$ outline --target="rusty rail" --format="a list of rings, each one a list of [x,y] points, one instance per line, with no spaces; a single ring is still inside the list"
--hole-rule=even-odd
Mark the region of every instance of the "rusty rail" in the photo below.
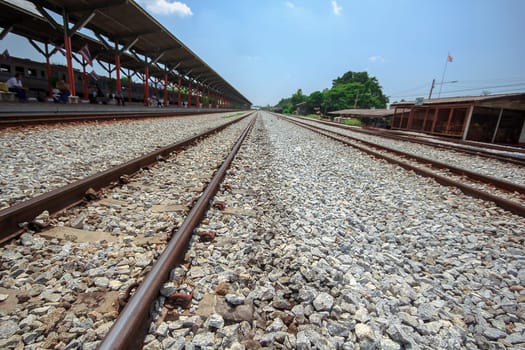
[[[115,111],[85,112],[73,112],[69,111],[60,113],[38,114],[27,113],[26,115],[16,115],[0,116],[0,129],[8,127],[45,124],[78,122],[93,121],[108,121],[132,119],[160,118],[171,117],[179,117],[191,115],[221,113],[230,112],[230,110],[220,110],[208,111],[200,110],[180,111],[152,109],[152,112],[128,111]]]
[[[97,190],[119,180],[121,176],[131,174],[143,168],[156,162],[159,157],[166,157],[172,152],[181,149],[202,138],[217,132],[238,121],[245,117],[235,119],[218,127],[209,130],[197,135],[164,147],[120,165],[78,181],[67,185],[36,197],[24,202],[19,203],[0,211],[0,244],[16,236],[20,231],[19,223],[31,221],[46,209],[51,213],[55,213],[82,200],[86,192],[91,188]]]
[[[0,115],[0,129],[15,126],[20,126],[48,124],[99,121],[135,119],[158,118],[181,117],[190,115],[209,114],[231,112],[231,110],[184,110],[156,109],[151,109],[151,111],[142,111],[102,110],[97,112],[91,111],[63,111],[55,113],[37,113],[27,112],[23,114],[14,112],[9,115]]]
[[[403,161],[375,151],[365,147],[343,140],[332,135],[330,133],[345,137],[352,139],[351,137],[333,132],[321,129],[295,121],[287,119],[292,123],[318,133],[359,150],[380,159],[384,159],[391,163],[395,164],[412,171],[420,175],[433,178],[438,182],[446,186],[453,186],[458,188],[464,193],[477,198],[493,202],[502,208],[521,216],[525,218],[525,206],[517,202],[500,197],[486,192],[426,169],[423,169]],[[523,193],[523,186],[518,185],[503,181],[505,187],[510,187],[514,190]],[[494,178],[485,176],[477,173],[476,180],[487,179],[493,180]],[[373,147],[384,148],[383,146],[372,144]],[[424,163],[430,161],[426,158],[422,158]],[[366,143],[368,142],[357,139],[357,141]],[[447,168],[449,167],[443,163],[439,163]],[[413,158],[417,158],[417,156],[407,155]],[[502,180],[497,179],[497,182],[501,182]]]
[[[376,136],[400,141],[411,142],[430,146],[474,155],[487,158],[496,159],[501,161],[523,166],[525,166],[525,158],[514,157],[495,154],[489,151],[476,150],[465,148],[468,147],[475,147],[480,148],[480,146],[468,141],[461,141],[452,139],[446,140],[448,142],[458,144],[458,146],[450,145],[428,141],[420,138],[404,135],[400,135],[394,131],[386,130],[373,130],[349,126],[331,122],[309,119],[310,120],[317,123],[351,131],[363,134]],[[493,150],[504,150],[508,152],[515,152],[525,154],[523,151],[511,151],[503,146],[497,145],[487,145],[486,148]],[[441,137],[440,140],[444,141]]]
[[[99,350],[132,349],[142,349],[144,337],[150,325],[150,307],[158,295],[161,285],[168,279],[170,271],[177,262],[181,262],[194,229],[202,219],[226,172],[246,137],[256,121],[255,117],[238,139],[231,152],[217,172],[195,205],[191,210],[182,225],[172,237],[166,248],[129,301],[109,331],[99,347]]]

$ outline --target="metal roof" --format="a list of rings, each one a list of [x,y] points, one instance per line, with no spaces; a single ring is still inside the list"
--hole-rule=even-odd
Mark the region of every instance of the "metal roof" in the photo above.
[[[204,84],[232,100],[239,103],[251,105],[250,101],[240,93],[200,58],[144,10],[134,0],[43,0],[36,2],[46,9],[62,15],[66,10],[71,23],[79,24],[86,23],[84,27],[96,33],[97,39],[76,33],[72,38],[73,51],[78,51],[87,42],[92,55],[105,62],[114,64],[114,48],[118,44],[119,49],[130,47],[131,54],[125,52],[121,54],[121,67],[141,71],[146,63],[139,60],[147,56],[150,69],[150,74],[162,78],[166,68],[172,77],[180,77]],[[52,16],[43,16],[4,1],[0,0],[0,25],[4,28],[11,28],[12,32],[44,43],[48,42],[59,46],[63,44],[63,33],[62,23],[54,23]]]
[[[394,110],[382,109],[345,109],[343,110],[328,112],[328,114],[333,115],[346,115],[366,117],[384,117],[389,116],[394,114]]]
[[[455,97],[428,99],[424,99],[422,105],[448,104],[471,103],[483,103],[503,101],[525,101],[525,93],[513,93],[511,94],[501,94],[481,96],[467,96]],[[411,107],[417,104],[415,101],[405,101],[401,102],[391,103],[391,107]]]

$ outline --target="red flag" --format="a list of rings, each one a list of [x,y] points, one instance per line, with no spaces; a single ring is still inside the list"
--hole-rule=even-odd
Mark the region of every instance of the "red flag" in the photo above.
[[[92,59],[88,46],[88,44],[85,44],[79,51],[78,53],[82,56],[89,65],[93,66]]]
[[[448,57],[447,58],[448,62],[453,62],[453,56],[449,53],[448,52]]]

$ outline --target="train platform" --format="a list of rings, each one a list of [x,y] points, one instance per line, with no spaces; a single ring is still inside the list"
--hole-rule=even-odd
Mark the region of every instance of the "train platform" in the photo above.
[[[192,107],[188,108],[175,106],[162,107],[152,106],[144,106],[144,104],[135,102],[127,103],[123,106],[109,103],[107,104],[92,104],[88,103],[68,104],[59,104],[51,102],[27,102],[23,103],[17,102],[0,102],[0,117],[38,115],[61,114],[88,114],[99,113],[103,114],[126,113],[150,113],[154,114],[180,112],[199,112],[208,111],[212,112],[223,111],[228,111],[228,109],[206,108],[200,108]]]

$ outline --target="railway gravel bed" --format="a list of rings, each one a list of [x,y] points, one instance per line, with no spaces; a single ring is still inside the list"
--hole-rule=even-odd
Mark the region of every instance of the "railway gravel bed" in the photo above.
[[[232,119],[226,118],[235,113],[221,113],[186,117],[166,118],[132,121],[104,122],[90,122],[82,125],[76,124],[0,129],[0,164],[0,210],[25,200],[114,166],[159,148],[223,124]]]
[[[525,170],[523,166],[504,162],[495,159],[485,158],[454,151],[442,149],[416,143],[393,140],[385,138],[379,136],[367,135],[349,130],[318,123],[301,118],[300,121],[318,127],[322,125],[323,129],[345,134],[352,137],[366,141],[377,143],[381,145],[386,146],[405,152],[425,157],[480,173],[486,175],[495,177],[521,185],[525,185]]]
[[[408,156],[395,154],[393,151],[381,149],[382,144],[377,147],[366,144],[362,139],[356,140],[349,139],[342,133],[322,128],[320,132],[342,142],[351,144],[390,158],[403,163],[411,165],[414,169],[426,171],[454,180],[462,185],[466,185],[492,195],[508,200],[525,207],[525,196],[523,191],[512,191],[505,189],[501,189],[491,183],[487,183],[472,179],[468,175],[458,174],[445,168],[437,168],[430,165],[433,159],[427,158],[429,161],[421,161],[414,159],[409,155],[416,155],[410,152]],[[451,163],[443,163],[448,165]],[[301,124],[307,127],[306,124]]]
[[[38,219],[52,224],[53,228],[39,233],[28,232],[0,248],[0,349],[94,349],[109,329],[117,315],[117,298],[146,273],[163,249],[173,230],[185,217],[189,208],[198,197],[251,118],[248,118],[147,169],[142,170],[129,179],[130,183],[110,189],[104,189],[102,199],[71,208],[53,218],[43,213]]]
[[[213,230],[218,234],[212,242],[193,241],[185,261],[192,267],[178,266],[172,270],[173,280],[166,282],[155,305],[157,316],[146,339],[145,349],[490,349],[522,349],[525,345],[525,259],[523,218],[464,195],[460,192],[373,158],[266,113],[263,114],[235,160],[216,199],[225,203],[225,210],[212,208],[198,230]],[[166,295],[181,290],[194,291],[190,309],[170,306]]]

